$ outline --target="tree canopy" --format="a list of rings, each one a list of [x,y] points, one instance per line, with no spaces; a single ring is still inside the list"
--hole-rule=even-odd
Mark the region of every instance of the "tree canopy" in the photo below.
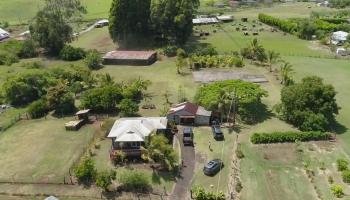
[[[336,93],[332,85],[324,84],[322,78],[314,76],[304,78],[300,83],[294,84],[283,88],[281,94],[281,103],[278,107],[278,111],[281,113],[283,118],[288,122],[294,125],[300,129],[304,131],[324,131],[328,129],[333,122],[335,122],[335,115],[338,114],[339,107],[338,106],[335,99]]]
[[[85,8],[81,5],[79,0],[45,0],[45,4],[44,8],[38,11],[33,22],[29,27],[33,40],[35,41],[49,53],[53,55],[58,55],[60,51],[64,46],[65,43],[72,42],[73,30],[70,24],[72,18],[86,12]]]
[[[110,11],[109,22],[109,31],[113,40],[119,42],[120,45],[125,46],[128,44],[132,44],[146,38],[149,40],[150,36],[154,38],[177,43],[184,43],[192,33],[192,19],[199,5],[199,0],[113,0]]]
[[[243,121],[251,123],[255,121],[256,114],[261,105],[261,98],[267,96],[267,92],[258,85],[253,83],[236,80],[227,80],[225,81],[219,81],[214,83],[201,86],[197,91],[195,96],[195,100],[198,104],[203,106],[207,109],[220,112],[222,115],[226,115],[229,110],[231,104],[233,100],[237,102],[238,113]]]

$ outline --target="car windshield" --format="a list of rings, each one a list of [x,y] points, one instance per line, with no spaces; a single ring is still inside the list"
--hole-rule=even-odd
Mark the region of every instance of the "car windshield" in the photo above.
[[[189,133],[184,133],[184,135],[183,133],[184,137],[191,137],[191,134]]]

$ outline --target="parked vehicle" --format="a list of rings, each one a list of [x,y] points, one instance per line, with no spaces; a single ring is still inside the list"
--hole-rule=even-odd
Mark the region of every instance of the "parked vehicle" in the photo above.
[[[213,125],[212,127],[212,131],[214,139],[217,140],[222,140],[224,139],[224,135],[222,131],[221,130],[220,126],[218,125]]]
[[[210,161],[204,166],[203,171],[203,173],[208,176],[213,176],[217,173],[222,169],[224,165],[222,160],[218,159],[215,159]]]
[[[184,145],[193,145],[193,129],[190,127],[185,127],[183,130],[183,141]]]

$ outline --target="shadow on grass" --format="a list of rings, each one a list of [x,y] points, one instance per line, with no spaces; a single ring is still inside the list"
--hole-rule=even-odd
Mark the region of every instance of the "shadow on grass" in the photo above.
[[[261,123],[268,119],[270,119],[276,115],[270,110],[269,110],[265,104],[259,103],[261,104],[256,105],[252,110],[253,111],[248,111],[250,112],[250,116],[246,117],[245,123],[250,124],[248,125],[253,125]],[[248,109],[250,109],[249,107]]]
[[[331,127],[331,131],[335,133],[341,135],[339,134],[343,134],[347,132],[348,130],[349,129],[345,126],[336,121],[333,123],[332,123]]]

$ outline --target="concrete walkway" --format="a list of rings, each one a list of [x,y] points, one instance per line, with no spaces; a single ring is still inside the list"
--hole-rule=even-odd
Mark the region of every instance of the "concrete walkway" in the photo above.
[[[184,146],[183,142],[182,141],[182,127],[178,127],[178,133],[176,137],[177,137],[181,147],[181,154],[183,161],[183,166],[172,193],[169,197],[168,199],[171,200],[186,200],[190,199],[190,193],[189,193],[191,181],[193,176],[195,164],[195,154],[194,147],[192,146]]]

